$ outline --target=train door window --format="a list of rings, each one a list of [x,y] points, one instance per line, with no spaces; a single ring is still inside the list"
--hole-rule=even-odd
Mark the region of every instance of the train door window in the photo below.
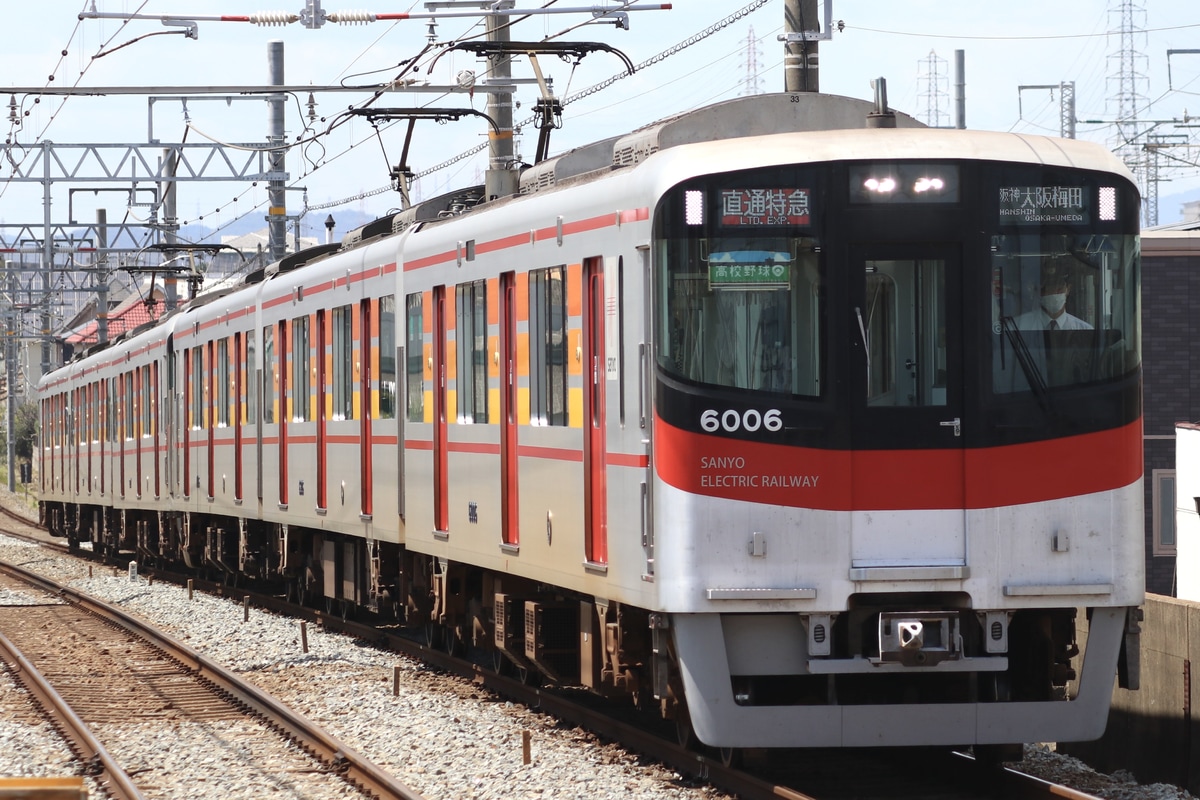
[[[151,379],[151,367],[147,365],[141,368],[141,415],[142,419],[141,426],[141,433],[144,438],[153,436],[154,385]]]
[[[105,412],[105,439],[111,445],[115,445],[119,439],[119,410],[118,406],[119,400],[118,393],[119,383],[116,377],[107,379],[104,383],[105,391],[103,399]]]
[[[333,308],[332,321],[332,370],[333,392],[333,420],[350,420],[355,418],[353,399],[354,394],[353,371],[353,316],[349,305]]]
[[[612,379],[615,375],[618,380],[619,423],[623,426],[625,422],[626,409],[625,402],[625,354],[624,350],[625,338],[624,307],[624,266],[623,257],[607,258],[605,268],[605,347],[607,364],[606,368],[608,379]]]
[[[217,344],[217,365],[215,385],[217,405],[217,425],[223,427],[228,425],[230,421],[229,415],[231,387],[231,379],[228,340],[222,337]]]
[[[425,415],[424,364],[425,360],[423,304],[421,293],[414,293],[406,296],[406,337],[405,352],[407,420],[411,422],[423,422]],[[381,299],[381,339],[387,326],[383,308],[383,299]]]
[[[866,265],[866,295],[863,305],[856,309],[861,334],[867,343],[867,400],[869,405],[912,406],[940,406],[946,404],[945,264],[942,260],[923,259],[867,260]]]
[[[395,300],[394,295],[387,295],[379,298],[378,311],[378,339],[379,343],[378,366],[376,373],[378,377],[379,405],[378,417],[382,419],[394,419],[397,414],[397,378]],[[421,387],[420,375],[416,384]],[[418,328],[420,320],[418,315]]]
[[[813,237],[774,235],[751,236],[731,227],[727,232],[717,227],[705,238],[703,229],[666,230],[664,221],[663,239],[658,243],[659,331],[658,364],[672,373],[707,384],[774,393],[815,397],[821,395],[822,347],[821,279],[817,240]]]
[[[262,407],[263,422],[267,424],[274,424],[276,417],[275,399],[278,395],[277,388],[278,378],[276,370],[276,360],[274,334],[274,327],[269,325],[264,327],[262,332],[263,344],[262,389],[263,396]]]
[[[133,439],[135,434],[135,416],[133,376],[132,371],[124,374],[124,388],[122,400],[123,412],[123,438],[127,440]]]
[[[249,376],[253,376],[256,362],[256,340],[255,331],[251,329],[245,333],[245,354],[242,364],[243,376],[242,387],[243,385],[245,416],[241,422],[252,422],[258,420],[258,394],[253,380],[245,380]]]
[[[191,395],[190,401],[191,429],[201,429],[206,425],[204,399],[204,387],[205,381],[203,351],[203,346],[197,346],[191,349],[190,365],[191,369],[190,382]]]
[[[487,326],[486,281],[478,281],[459,285],[456,288],[456,336],[458,360],[457,375],[458,419],[459,423],[484,423],[488,422],[487,411]]]
[[[293,319],[292,324],[291,350],[293,371],[291,388],[292,392],[292,421],[297,422],[312,421],[312,410],[310,368],[309,317],[303,316]]]
[[[540,425],[563,426],[568,425],[567,396],[568,367],[567,360],[567,294],[565,282],[566,271],[562,266],[532,271],[529,278],[530,404],[531,423]]]
[[[1174,556],[1177,552],[1176,519],[1176,470],[1152,470],[1153,536],[1153,556]]]

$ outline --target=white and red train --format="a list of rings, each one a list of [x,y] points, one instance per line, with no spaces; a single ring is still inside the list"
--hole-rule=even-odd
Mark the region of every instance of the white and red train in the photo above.
[[[1104,728],[1115,673],[1136,675],[1136,611],[1143,598],[1138,192],[1120,161],[1095,144],[1024,135],[928,129],[901,115],[895,127],[867,127],[870,103],[823,95],[765,95],[719,104],[540,163],[522,175],[520,195],[482,201],[479,187],[424,202],[351,233],[340,243],[295,254],[229,292],[209,295],[46,376],[41,385],[41,514],[53,532],[110,552],[267,582],[344,612],[363,608],[427,625],[447,647],[470,642],[535,677],[660,706],[684,734],[720,748],[1010,743],[1095,738]]]

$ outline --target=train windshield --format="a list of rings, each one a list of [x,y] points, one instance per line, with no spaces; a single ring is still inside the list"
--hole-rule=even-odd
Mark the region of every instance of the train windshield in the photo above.
[[[801,175],[776,171],[768,176],[737,176],[737,180],[705,182],[676,193],[669,203],[678,206],[671,215],[684,224],[672,227],[676,234],[657,239],[659,323],[659,363],[662,368],[688,381],[756,392],[815,397],[821,394],[822,363],[821,282],[818,241],[811,231],[815,214],[810,186]]]
[[[1070,230],[1077,225],[1057,225],[1061,213],[1052,212],[1050,221],[1031,213],[991,236],[992,302],[991,310],[993,391],[998,395],[1032,392],[1042,401],[1050,390],[1116,379],[1138,368],[1140,347],[1137,237],[1110,228],[1105,232]],[[1079,209],[1068,217],[1116,214],[1116,204],[1104,205],[1105,188],[1078,187],[1073,199],[1041,200],[1043,209],[1058,204],[1087,206],[1088,194],[1100,197],[1099,207]],[[1001,211],[1027,201],[1022,196],[1005,200],[1002,191]]]

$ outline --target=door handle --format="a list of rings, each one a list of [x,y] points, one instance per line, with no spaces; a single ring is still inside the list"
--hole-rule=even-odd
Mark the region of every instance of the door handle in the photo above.
[[[943,427],[952,427],[954,436],[959,438],[961,435],[961,419],[957,417],[953,419],[939,422],[939,425]]]

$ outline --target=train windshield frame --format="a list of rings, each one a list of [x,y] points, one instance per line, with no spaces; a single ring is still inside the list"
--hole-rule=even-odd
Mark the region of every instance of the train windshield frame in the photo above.
[[[689,424],[684,411],[703,393],[717,393],[735,406],[768,403],[812,414],[820,434],[803,434],[804,423],[784,426],[802,441],[817,436],[828,445],[891,447],[984,446],[1112,427],[1133,421],[1140,409],[1140,262],[1137,190],[1125,177],[1102,171],[1024,163],[924,159],[800,164],[707,175],[683,182],[665,193],[655,212],[654,287],[655,354],[660,377],[671,385],[658,408],[674,424]],[[927,423],[948,429],[921,437]],[[764,431],[738,433],[763,439]]]
[[[816,231],[822,212],[814,169],[787,167],[695,181],[670,194],[665,203],[673,208],[665,216],[677,219],[671,234],[657,237],[659,271],[657,275],[659,362],[664,369],[686,382],[773,395],[819,398],[823,393],[828,324],[823,303],[820,246]]]
[[[1064,171],[1035,170],[1010,166],[1000,171],[1000,183],[996,190],[997,223],[991,230],[991,391],[998,397],[1032,394],[1044,406],[1056,391],[1116,380],[1135,372],[1140,364],[1140,243],[1137,231],[1137,206],[1119,202],[1119,189],[1114,180]]]

